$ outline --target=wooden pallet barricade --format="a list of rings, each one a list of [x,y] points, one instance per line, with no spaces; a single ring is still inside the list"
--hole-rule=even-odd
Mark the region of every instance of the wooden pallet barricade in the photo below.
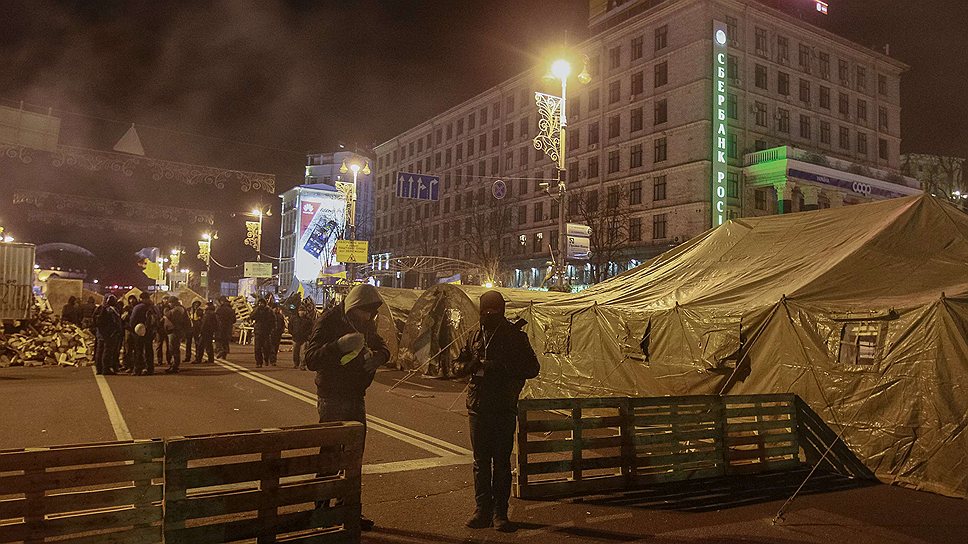
[[[166,543],[227,542],[250,539],[260,542],[359,542],[361,468],[364,436],[363,426],[355,421],[307,426],[171,439],[166,442],[164,531]]]
[[[746,396],[694,396],[633,398],[623,397],[556,399],[530,399],[520,401],[517,439],[515,496],[526,499],[630,489],[665,482],[791,468],[800,463],[795,395],[750,395]]]
[[[158,543],[162,541],[162,487],[164,444],[161,440],[142,440],[56,447],[0,451],[0,542],[41,542],[54,537],[58,542],[81,543]]]

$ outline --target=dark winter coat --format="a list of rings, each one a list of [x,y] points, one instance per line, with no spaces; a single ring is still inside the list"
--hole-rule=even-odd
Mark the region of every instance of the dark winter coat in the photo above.
[[[469,413],[500,413],[515,414],[517,410],[517,401],[526,379],[536,378],[540,370],[540,366],[526,333],[517,326],[505,320],[492,332],[480,329],[462,349],[457,359],[457,374],[467,374],[471,375],[466,404]]]
[[[366,347],[375,354],[382,353],[389,360],[390,353],[386,343],[378,334],[375,322],[371,322],[365,330],[356,331],[344,315],[343,305],[339,305],[327,310],[314,324],[308,341],[305,358],[308,369],[316,371],[316,382],[319,398],[363,399],[366,390],[372,382],[375,372],[369,372],[363,367],[364,351],[343,365],[340,360],[343,355],[337,345],[337,340],[344,335],[357,332],[364,334]]]
[[[209,338],[214,337],[219,328],[219,321],[216,315],[216,312],[213,308],[212,310],[206,309],[203,313],[199,325],[199,332],[200,336]]]
[[[251,319],[253,322],[253,328],[255,333],[258,334],[271,335],[275,329],[276,323],[275,315],[273,314],[272,310],[265,306],[257,306],[251,315]]]
[[[116,309],[112,306],[103,306],[96,309],[94,320],[94,327],[99,338],[110,338],[117,339],[122,337],[124,333],[124,327],[121,318]]]
[[[273,315],[275,322],[273,333],[273,338],[278,342],[284,334],[286,327],[286,320],[284,315],[280,312],[273,311]]]
[[[81,314],[79,306],[76,304],[72,304],[68,303],[63,306],[61,320],[78,325],[81,323]]]
[[[144,324],[146,328],[146,337],[150,337],[156,332],[158,325],[158,319],[157,311],[154,305],[150,303],[142,302],[135,306],[131,313],[129,320],[130,327],[133,331],[137,324]]]
[[[222,304],[217,308],[216,313],[218,320],[218,329],[217,336],[225,338],[230,338],[232,334],[232,329],[237,319],[235,311],[230,304]]]
[[[289,330],[294,342],[306,342],[308,339],[312,331],[313,321],[308,317],[302,317],[297,314],[293,314],[289,320]]]

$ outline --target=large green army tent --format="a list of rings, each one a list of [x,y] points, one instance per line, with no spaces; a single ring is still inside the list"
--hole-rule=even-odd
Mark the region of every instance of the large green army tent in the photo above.
[[[528,397],[789,393],[798,394],[846,442],[857,457],[882,480],[961,497],[968,495],[968,216],[954,206],[926,195],[842,208],[730,221],[619,277],[576,295],[529,306],[523,311],[531,341],[543,364],[539,378],[529,381],[524,393]]]

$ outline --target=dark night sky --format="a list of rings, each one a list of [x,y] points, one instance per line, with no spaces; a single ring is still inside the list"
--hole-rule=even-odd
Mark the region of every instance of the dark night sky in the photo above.
[[[548,48],[586,38],[587,0],[276,1],[230,0],[213,2],[0,0],[0,103],[13,106],[19,100],[86,116],[64,115],[63,141],[108,150],[131,122],[138,123],[149,156],[275,173],[283,176],[276,187],[283,190],[299,182],[306,150],[331,150],[340,142],[374,145],[542,61]],[[968,0],[831,0],[827,28],[866,46],[890,44],[892,55],[912,66],[902,82],[903,150],[968,156]],[[266,147],[239,146],[216,138],[256,143]],[[154,126],[212,138],[149,129]],[[810,0],[770,0],[796,4]]]

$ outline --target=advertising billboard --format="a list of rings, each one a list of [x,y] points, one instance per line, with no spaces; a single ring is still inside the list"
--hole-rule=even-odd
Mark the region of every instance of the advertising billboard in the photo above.
[[[338,265],[335,252],[336,242],[342,235],[345,223],[345,203],[339,194],[320,191],[313,194],[301,194],[299,201],[298,237],[294,255],[294,276],[302,282],[314,284],[324,270],[330,271]]]

